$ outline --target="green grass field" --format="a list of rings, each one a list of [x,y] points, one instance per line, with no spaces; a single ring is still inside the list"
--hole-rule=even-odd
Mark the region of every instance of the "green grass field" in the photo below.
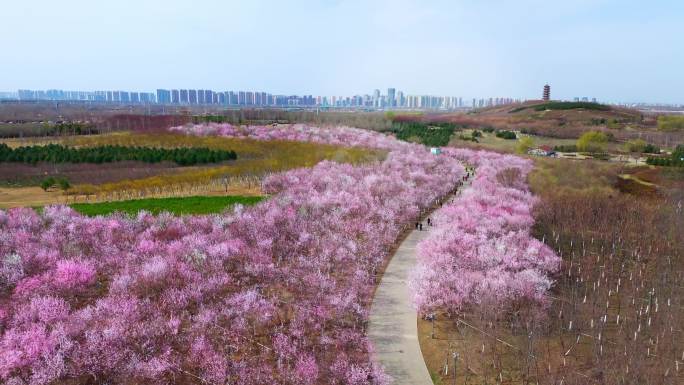
[[[176,215],[203,214],[219,213],[228,207],[237,204],[252,205],[262,201],[266,197],[252,196],[194,196],[190,197],[156,198],[110,202],[70,204],[70,207],[83,214],[89,216],[105,215],[117,212],[122,212],[131,215],[136,215],[139,211],[144,210],[148,211],[156,215],[165,211]]]

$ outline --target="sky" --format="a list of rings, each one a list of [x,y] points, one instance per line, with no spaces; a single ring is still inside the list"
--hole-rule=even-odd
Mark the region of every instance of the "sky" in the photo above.
[[[684,103],[684,0],[458,0],[444,1],[380,0],[339,1],[185,0],[3,0],[0,15],[0,90],[35,89],[104,90],[110,89],[152,91],[158,88],[189,88],[221,90],[255,90],[281,94],[339,95],[369,94],[392,86],[407,93],[451,96],[540,98],[543,84],[550,83],[553,98],[594,97],[602,101]]]

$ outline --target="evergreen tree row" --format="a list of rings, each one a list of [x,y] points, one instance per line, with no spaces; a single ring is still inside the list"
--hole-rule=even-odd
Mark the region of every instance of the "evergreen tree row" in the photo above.
[[[448,143],[456,128],[456,125],[452,123],[440,122],[427,124],[420,122],[401,122],[393,124],[392,130],[396,135],[398,139],[406,141],[413,141],[417,139],[423,144],[429,146],[446,146]]]
[[[0,143],[0,162],[12,162],[34,164],[39,162],[60,163],[105,163],[121,161],[140,161],[148,163],[156,163],[164,161],[171,161],[183,166],[212,163],[237,159],[237,154],[231,150],[214,150],[204,147],[180,148],[171,149],[147,147],[133,147],[113,145],[81,148],[68,147],[56,144],[51,144],[43,146],[26,146],[13,149],[3,143]]]

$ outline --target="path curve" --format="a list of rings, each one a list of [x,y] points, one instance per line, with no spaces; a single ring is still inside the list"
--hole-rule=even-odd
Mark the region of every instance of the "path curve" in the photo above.
[[[374,348],[373,359],[384,367],[385,371],[393,380],[392,385],[432,385],[433,383],[423,357],[418,338],[417,321],[418,315],[412,303],[409,286],[409,274],[417,262],[417,254],[416,245],[430,234],[430,228],[423,220],[423,230],[412,230],[399,246],[389,263],[376,290],[370,311],[369,320],[368,335]],[[469,184],[470,180],[466,182],[460,187],[458,192],[447,199],[453,199],[461,193]]]

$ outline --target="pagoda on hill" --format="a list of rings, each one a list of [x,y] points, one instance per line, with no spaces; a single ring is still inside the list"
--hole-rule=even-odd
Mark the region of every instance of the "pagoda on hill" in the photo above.
[[[543,100],[547,102],[550,101],[550,85],[546,84],[543,89]]]

